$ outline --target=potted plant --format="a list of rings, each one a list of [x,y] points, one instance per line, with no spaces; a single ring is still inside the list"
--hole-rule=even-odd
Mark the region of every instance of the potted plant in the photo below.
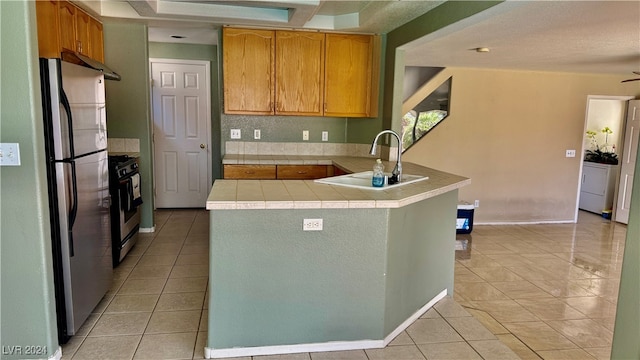
[[[608,136],[614,132],[609,127],[605,127],[599,131],[605,135],[605,144],[601,147],[598,143],[597,138],[598,132],[589,129],[586,133],[587,138],[590,138],[592,149],[585,151],[584,161],[615,165],[618,165],[618,158],[615,152],[615,144],[610,146],[608,143]]]

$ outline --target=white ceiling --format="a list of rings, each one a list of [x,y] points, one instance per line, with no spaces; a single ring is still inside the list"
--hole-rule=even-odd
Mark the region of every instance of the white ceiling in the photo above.
[[[624,74],[631,76],[631,71],[640,71],[640,1],[508,1],[470,18],[428,35],[405,46],[406,50],[405,57],[408,65],[450,67],[470,67],[569,72]],[[486,46],[491,52],[479,53],[473,49]]]
[[[464,20],[446,27],[404,46],[406,64],[412,66],[463,67],[479,67],[526,70],[622,74],[632,76],[631,71],[640,71],[640,1],[507,1]],[[232,25],[329,30],[344,32],[386,33],[442,4],[444,1],[397,0],[393,1],[281,0],[222,1],[218,0],[85,0],[80,3],[87,4],[104,18],[144,22],[149,24],[149,41],[217,44],[215,29],[223,25]],[[478,47],[489,47],[490,53],[478,53],[472,50]],[[183,35],[184,39],[172,39],[170,35]]]

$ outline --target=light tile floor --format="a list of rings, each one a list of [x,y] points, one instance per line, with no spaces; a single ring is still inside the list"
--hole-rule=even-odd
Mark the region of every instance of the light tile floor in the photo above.
[[[523,359],[609,359],[615,320],[617,299],[626,233],[626,226],[580,210],[578,224],[493,226],[477,226],[470,236],[458,235],[458,248],[463,247],[466,239],[467,249],[456,252],[454,299]]]
[[[421,359],[609,359],[626,226],[607,221],[596,215],[580,212],[579,224],[509,226],[477,226],[471,235],[459,235],[459,245],[468,244],[467,248],[456,251],[455,294],[440,301],[384,349],[294,354],[271,356],[255,356],[252,360],[344,360]],[[77,334],[63,348],[63,359],[202,359],[207,336],[208,214],[205,210],[158,210],[156,214],[156,233],[140,235],[139,242],[121,265],[115,269],[113,286]]]

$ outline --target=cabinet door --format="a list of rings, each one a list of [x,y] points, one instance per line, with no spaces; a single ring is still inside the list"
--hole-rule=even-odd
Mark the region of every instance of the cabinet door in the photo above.
[[[371,117],[372,76],[373,36],[366,35],[326,34],[325,97],[325,103],[324,116]]]
[[[36,7],[38,42],[39,56],[46,58],[59,58],[61,50],[60,47],[59,20],[59,15],[58,0],[40,0],[36,2]]]
[[[322,33],[284,31],[276,31],[276,52],[275,59],[276,71],[276,100],[275,113],[283,115],[312,115],[321,116],[323,112],[324,41],[326,36]]]
[[[276,165],[223,165],[224,175],[224,179],[276,179]]]
[[[77,9],[74,5],[67,1],[60,1],[59,4],[60,37],[60,45],[63,50],[76,51],[76,13]]]
[[[94,59],[104,63],[103,32],[103,26],[100,22],[93,18],[90,18],[89,23],[89,43],[90,57]]]
[[[223,28],[223,65],[224,109],[226,114],[241,114],[274,115],[274,52],[275,48],[274,31],[264,30],[229,28]]]
[[[322,178],[327,177],[327,165],[277,165],[277,179],[288,180],[309,180]]]
[[[76,51],[81,54],[86,56],[91,57],[90,51],[89,30],[89,25],[91,17],[86,13],[80,9],[76,9]]]

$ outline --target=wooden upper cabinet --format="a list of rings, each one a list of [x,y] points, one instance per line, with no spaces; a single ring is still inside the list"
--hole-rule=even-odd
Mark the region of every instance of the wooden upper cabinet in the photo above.
[[[104,63],[103,25],[97,20],[67,0],[36,0],[36,11],[38,31],[38,38],[39,56],[47,58],[60,58],[63,51],[71,51],[79,53]]]
[[[276,100],[275,113],[282,115],[298,115],[319,116],[323,115],[324,75],[324,58],[325,34],[313,32],[276,31],[276,52],[275,59],[276,71]]]
[[[89,56],[94,59],[104,63],[104,49],[103,30],[103,26],[100,22],[93,18],[90,18],[89,23],[89,46],[90,44],[89,52],[90,52]]]
[[[326,34],[325,97],[324,116],[368,117],[374,116],[372,96],[378,96],[373,90],[373,57],[374,37],[369,35]]]
[[[380,50],[380,37],[369,35],[335,34],[304,31],[243,29],[236,28],[223,28],[223,68],[224,112],[229,114],[321,116],[344,117],[377,117]]]
[[[226,114],[241,114],[274,115],[274,65],[275,35],[274,31],[250,29],[223,28],[223,63],[224,109]]]
[[[91,17],[86,13],[80,10],[76,10],[76,51],[81,54],[90,57],[90,47],[89,26]]]
[[[76,51],[77,47],[76,38],[76,14],[77,8],[71,3],[67,1],[59,1],[59,19],[60,45],[62,50]]]
[[[46,58],[56,58],[60,57],[60,44],[59,21],[59,9],[57,0],[38,0],[36,3],[36,7],[37,27],[39,56]]]

